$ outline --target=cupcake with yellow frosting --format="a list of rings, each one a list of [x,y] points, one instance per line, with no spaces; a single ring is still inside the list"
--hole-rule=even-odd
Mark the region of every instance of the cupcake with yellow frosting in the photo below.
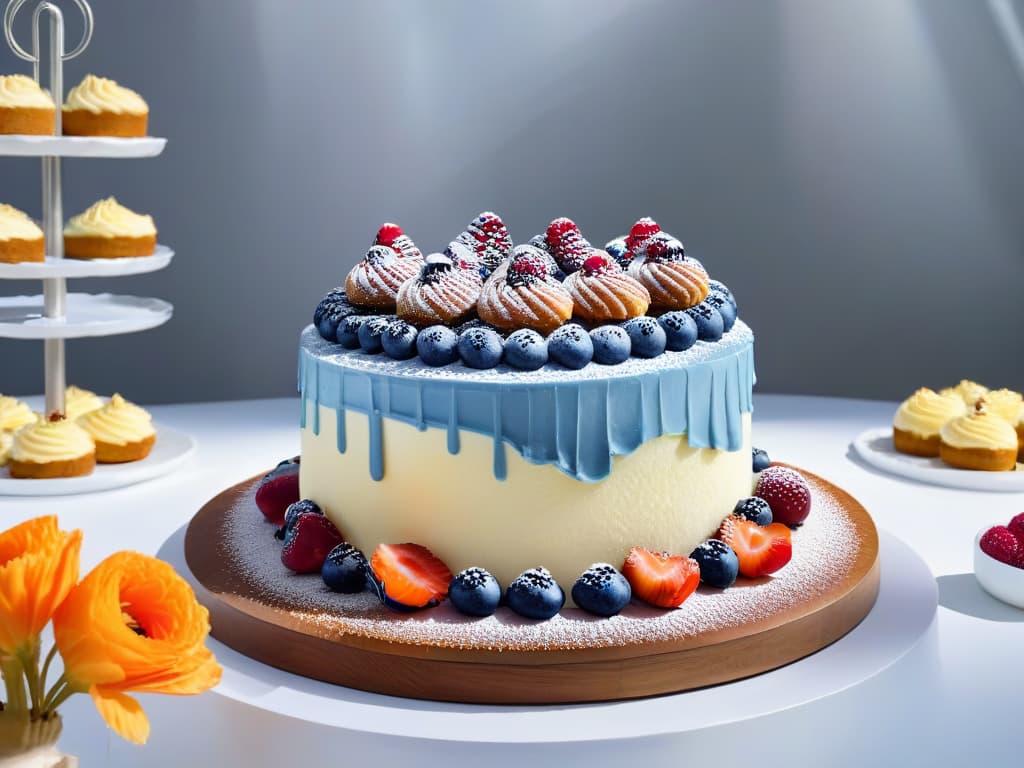
[[[0,134],[37,135],[53,135],[55,128],[55,106],[51,97],[31,78],[24,75],[0,76]]]
[[[152,255],[155,250],[157,231],[151,216],[136,213],[118,203],[113,196],[96,203],[84,212],[70,219],[64,230],[65,256],[72,258],[85,259],[139,257]]]
[[[991,390],[984,395],[985,408],[992,414],[1006,420],[1012,425],[1017,425],[1024,399],[1021,393],[1007,389]]]
[[[91,436],[96,446],[96,458],[99,463],[121,463],[139,460],[148,455],[156,439],[156,434],[151,422],[151,415],[142,408],[127,401],[118,394],[114,394],[108,404],[79,418],[78,425]]]
[[[105,401],[93,392],[71,385],[65,390],[65,406],[64,413],[66,419],[74,421],[84,415],[103,407]]]
[[[113,80],[89,74],[69,92],[62,111],[63,133],[67,135],[84,136],[143,137],[147,134],[149,107],[143,98],[135,92],[121,86]]]
[[[893,428],[894,447],[899,452],[917,456],[935,457],[940,455],[940,431],[947,422],[966,413],[967,407],[959,395],[955,393],[943,394],[937,393],[928,388],[920,388],[900,405],[894,417]]]
[[[96,449],[92,437],[74,422],[58,418],[50,421],[40,421],[24,426],[14,434],[9,460],[9,471],[12,478],[59,478],[89,475],[96,466]]]
[[[8,462],[10,452],[13,442],[13,433],[0,431],[0,468],[4,467]]]
[[[42,262],[45,258],[45,241],[43,232],[27,214],[9,205],[0,204],[0,263]]]
[[[27,404],[12,397],[0,395],[0,432],[6,431],[13,432],[25,425],[38,420],[37,414],[32,411]]]
[[[954,394],[960,397],[969,408],[974,407],[978,400],[989,391],[988,387],[973,381],[964,379],[959,382],[956,386],[943,389],[938,394],[945,395]]]
[[[958,468],[989,471],[1006,471],[1015,469],[1018,448],[1017,432],[1009,422],[990,413],[985,406],[985,401],[982,397],[976,404],[974,410],[945,424],[940,431],[940,457],[945,463]]]

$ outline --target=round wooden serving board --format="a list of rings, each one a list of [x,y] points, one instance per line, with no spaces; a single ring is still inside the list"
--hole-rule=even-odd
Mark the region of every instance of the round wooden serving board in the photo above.
[[[258,477],[228,489],[208,502],[190,522],[185,541],[186,562],[199,583],[198,597],[211,613],[212,634],[220,641],[254,659],[306,677],[388,695],[468,703],[545,704],[627,699],[682,691],[739,679],[786,665],[831,644],[855,627],[871,610],[879,589],[878,536],[869,514],[852,496],[806,471],[814,502],[810,519],[793,534],[794,560],[771,578],[743,580],[723,592],[702,587],[678,609],[664,612],[633,602],[618,616],[603,620],[570,607],[547,623],[521,619],[504,607],[487,619],[464,618],[447,604],[413,613],[390,612],[368,593],[353,596],[330,593],[317,576],[292,575],[279,562],[280,544],[252,500]]]

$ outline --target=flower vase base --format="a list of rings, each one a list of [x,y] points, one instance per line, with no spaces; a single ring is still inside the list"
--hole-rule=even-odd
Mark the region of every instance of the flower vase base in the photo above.
[[[0,768],[77,768],[78,764],[77,758],[62,754],[55,746],[62,729],[62,723],[58,714],[43,720],[30,721],[26,715],[0,710]]]

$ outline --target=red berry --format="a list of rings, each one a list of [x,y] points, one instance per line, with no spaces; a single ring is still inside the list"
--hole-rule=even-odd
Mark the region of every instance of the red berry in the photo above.
[[[641,547],[632,547],[620,571],[630,584],[633,595],[646,602],[657,607],[672,608],[678,607],[696,590],[700,580],[699,564],[691,558],[655,552]]]
[[[644,217],[637,221],[631,228],[626,240],[626,246],[628,250],[635,253],[638,247],[655,234],[661,231],[660,227],[654,220],[649,217]]]
[[[1016,537],[1007,526],[994,526],[985,532],[980,539],[979,545],[982,551],[991,557],[1001,562],[1018,567],[1024,567],[1024,548]]]
[[[380,582],[386,597],[405,608],[420,608],[436,604],[448,594],[448,587],[453,577],[449,568],[427,548],[417,544],[405,543],[401,544],[382,544],[377,547],[370,560],[370,565],[376,579]]]
[[[299,500],[299,464],[281,464],[262,479],[255,493],[255,501],[257,506],[270,523],[279,526],[283,525],[285,513],[288,507]]]
[[[583,263],[594,250],[590,243],[584,238],[575,223],[564,217],[552,221],[546,231],[546,239],[552,254],[561,269],[567,273],[575,272],[581,268]]]
[[[1013,517],[1007,525],[1008,530],[1015,536],[1020,543],[1023,551],[1024,551],[1024,512],[1022,512]]]
[[[781,466],[771,466],[760,473],[758,483],[754,495],[767,501],[772,510],[773,521],[793,527],[801,524],[807,517],[811,510],[812,500],[809,486],[802,476],[795,470]]]
[[[385,223],[378,231],[373,244],[381,245],[392,246],[397,238],[404,234],[403,230],[398,225],[391,223]]]
[[[289,540],[282,549],[281,559],[284,566],[297,573],[318,573],[331,550],[343,541],[342,535],[334,525],[325,515],[314,512],[303,512],[296,519]]]
[[[759,526],[753,521],[737,516],[729,516],[721,524],[717,538],[729,545],[738,554],[740,575],[750,578],[757,578],[771,574],[779,570],[792,559],[791,530],[781,523],[773,523],[767,526]]]
[[[583,260],[582,269],[587,276],[603,273],[611,270],[617,266],[608,254],[602,251],[592,252],[594,254]]]

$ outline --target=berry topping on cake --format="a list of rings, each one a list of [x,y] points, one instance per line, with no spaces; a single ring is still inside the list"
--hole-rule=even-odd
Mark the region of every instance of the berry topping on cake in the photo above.
[[[629,602],[632,592],[629,583],[621,573],[608,563],[594,563],[575,582],[571,591],[573,600],[581,609],[600,616],[611,616],[620,612]]]
[[[730,289],[723,283],[714,279],[708,281],[709,292],[715,292],[723,294],[730,302],[735,310],[737,308],[737,303],[735,298]]]
[[[371,354],[376,354],[382,352],[382,336],[389,324],[394,318],[386,316],[375,316],[369,318],[363,323],[359,327],[357,334],[360,348],[365,352]]]
[[[479,266],[484,273],[489,273],[496,269],[508,256],[512,248],[512,242],[504,223],[498,215],[492,212],[485,212],[478,215],[456,241],[464,244],[473,250]]]
[[[454,267],[454,262],[452,258],[445,254],[433,253],[424,258],[424,262],[419,274],[418,278],[420,285],[428,285],[433,284],[439,281],[445,273],[450,272]]]
[[[496,331],[487,327],[470,328],[460,334],[458,340],[458,352],[464,364],[469,367],[479,369],[491,369],[500,363],[503,352],[503,340]]]
[[[260,482],[255,493],[255,503],[268,521],[278,526],[283,525],[287,508],[299,499],[299,464],[280,464],[265,476]]]
[[[360,315],[349,315],[343,319],[338,328],[336,338],[337,342],[347,349],[353,350],[358,349],[360,345],[358,333],[361,325],[370,319],[370,316]]]
[[[667,345],[667,334],[657,319],[647,316],[643,316],[628,320],[623,326],[630,338],[632,354],[637,357],[646,358],[653,358],[663,353]]]
[[[400,253],[396,249],[389,245],[373,245],[368,250],[364,257],[364,262],[375,266],[386,265],[392,263],[400,257]]]
[[[755,473],[759,473],[771,466],[771,460],[767,452],[762,449],[754,447],[752,450],[752,471]]]
[[[604,249],[618,264],[622,269],[626,269],[634,257],[633,253],[628,249],[624,238],[618,238],[609,242],[605,245]]]
[[[276,538],[283,539],[287,544],[294,532],[294,526],[299,516],[304,513],[323,514],[322,509],[313,501],[309,499],[301,499],[287,506],[284,516],[283,525],[275,534]]]
[[[725,332],[730,331],[734,325],[737,318],[737,311],[735,306],[726,295],[716,291],[711,291],[705,301],[705,303],[716,310],[721,315],[723,322],[723,328]]]
[[[625,245],[627,249],[635,255],[641,255],[647,242],[656,234],[661,231],[660,227],[651,217],[644,217],[637,221],[631,228],[629,233],[625,239]]]
[[[718,341],[724,333],[724,324],[723,319],[716,309],[706,303],[702,303],[684,311],[695,321],[698,332],[698,338],[703,341]]]
[[[558,328],[549,336],[547,342],[549,359],[567,368],[575,370],[585,367],[593,358],[594,350],[592,341],[588,333],[578,324],[572,323]]]
[[[321,576],[326,586],[333,591],[348,594],[361,593],[366,587],[369,565],[363,553],[347,542],[342,542],[336,546],[328,553],[321,570]]]
[[[419,333],[416,339],[416,350],[421,360],[429,366],[438,367],[455,362],[458,358],[458,336],[454,330],[442,325],[435,325],[425,329]]]
[[[379,245],[392,246],[397,238],[401,237],[404,233],[402,229],[398,225],[391,223],[385,223],[378,231],[374,240],[374,245]]]
[[[393,359],[400,360],[410,359],[416,355],[416,344],[418,332],[415,327],[401,319],[393,319],[386,327],[381,337],[381,343],[384,353]]]
[[[984,533],[979,542],[979,546],[984,553],[1003,563],[1017,567],[1024,567],[1024,547],[1008,526],[999,525],[991,528]]]
[[[594,362],[604,365],[617,365],[628,359],[631,354],[631,343],[629,335],[622,327],[613,325],[605,325],[590,331],[590,335],[594,350],[593,355]]]
[[[339,287],[328,292],[318,304],[314,311],[313,322],[321,336],[328,341],[335,342],[338,327],[344,318],[358,311],[348,302],[346,291]]]
[[[295,520],[281,554],[282,563],[291,570],[297,573],[316,573],[320,571],[329,553],[343,541],[343,537],[331,521],[323,514],[309,511],[299,514]]]
[[[565,594],[547,569],[542,566],[525,571],[515,578],[508,586],[505,593],[505,603],[512,610],[523,617],[539,620],[550,619],[560,611],[565,602]]]
[[[507,364],[517,369],[530,371],[540,369],[548,360],[547,342],[539,333],[531,329],[521,329],[512,333],[504,342],[504,359]]]
[[[1011,519],[1007,526],[1008,530],[1019,540],[1024,549],[1024,513],[1019,513]]]
[[[453,578],[449,586],[449,598],[452,604],[457,610],[466,615],[484,617],[492,615],[497,609],[501,601],[502,591],[498,582],[488,571],[479,567],[471,567],[462,571]]]
[[[739,573],[748,578],[759,578],[776,572],[788,563],[792,556],[791,530],[781,523],[773,523],[767,526],[760,526],[750,520],[733,515],[724,519],[717,536],[735,551],[739,561]]]
[[[699,337],[698,328],[694,319],[683,310],[674,310],[661,315],[658,320],[666,335],[666,348],[672,351],[685,351],[694,345]]]
[[[658,553],[642,547],[632,547],[622,567],[622,572],[629,583],[634,596],[654,606],[665,608],[673,608],[682,604],[696,589],[700,580],[700,573],[698,563],[691,558],[665,553]]]
[[[614,270],[618,271],[618,265],[608,254],[602,251],[593,251],[591,256],[587,257],[583,262],[581,268],[584,273],[589,276],[602,274]]]
[[[676,262],[685,260],[685,250],[682,243],[678,239],[666,236],[655,236],[648,242],[643,252],[647,261],[658,262]]]
[[[542,252],[531,246],[518,246],[515,250],[507,271],[506,280],[510,286],[527,285],[539,280],[544,280],[548,278],[550,273],[550,268]]]
[[[735,551],[726,543],[717,539],[709,539],[701,544],[690,553],[690,558],[698,563],[701,582],[710,587],[721,589],[729,588],[735,581],[739,572],[739,560]]]
[[[781,466],[771,466],[760,473],[755,495],[767,501],[771,508],[774,521],[792,527],[801,525],[810,513],[812,502],[809,486],[800,473],[790,468]]]
[[[436,605],[447,595],[452,576],[449,568],[428,549],[418,544],[406,543],[402,544],[382,544],[377,547],[370,560],[371,571],[386,598],[401,607],[413,609]]]
[[[733,511],[734,515],[739,516],[752,521],[759,525],[764,526],[771,524],[773,521],[773,517],[771,508],[767,501],[758,497],[748,497],[738,501]]]
[[[565,217],[553,220],[546,230],[546,239],[550,250],[556,261],[563,271],[568,274],[579,270],[594,248],[582,235],[576,224],[569,219]]]

